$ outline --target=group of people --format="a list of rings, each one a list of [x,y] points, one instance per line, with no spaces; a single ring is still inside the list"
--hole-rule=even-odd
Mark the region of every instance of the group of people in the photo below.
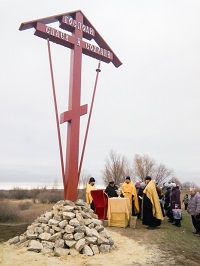
[[[179,186],[175,185],[177,184],[173,182],[169,183],[171,184],[165,183],[165,186],[166,190],[163,196],[164,198],[164,207],[166,214],[167,218],[168,216],[168,221],[172,223],[174,225],[178,227],[182,226],[181,225],[182,213],[181,206],[180,191]]]
[[[180,190],[176,183],[172,182],[169,184],[165,183],[162,191],[159,187],[157,182],[156,184],[149,175],[145,178],[145,182],[137,182],[134,184],[128,175],[120,186],[117,186],[113,180],[110,181],[104,192],[110,197],[119,197],[115,190],[121,190],[122,192],[121,196],[129,199],[132,212],[132,216],[136,216],[142,220],[143,225],[147,225],[147,229],[155,229],[161,225],[161,221],[164,220],[164,216],[167,216],[169,222],[178,227],[182,226],[181,225],[182,213],[181,207]],[[200,237],[200,193],[194,188],[190,188],[190,199],[187,194],[185,195],[182,202],[184,203],[185,209],[191,216],[193,225],[195,229],[194,235]],[[91,177],[86,187],[86,200],[90,205],[93,210],[95,210],[94,203],[91,194],[91,190],[95,190],[95,179]]]
[[[161,224],[161,222],[163,219],[163,214],[160,202],[154,181],[153,181],[150,176],[145,177],[145,182],[134,184],[129,176],[127,176],[124,181],[124,183],[120,184],[120,187],[116,186],[115,181],[110,181],[108,185],[105,190],[105,193],[110,197],[118,197],[116,190],[121,189],[122,193],[122,197],[128,198],[130,200],[130,204],[132,212],[132,217],[137,215],[138,219],[142,217],[143,224],[148,226],[148,229],[154,229]],[[94,185],[95,181],[93,177],[91,177],[86,187],[86,201],[90,204],[92,209],[94,209],[94,205],[93,200],[91,194],[91,190],[96,189]]]

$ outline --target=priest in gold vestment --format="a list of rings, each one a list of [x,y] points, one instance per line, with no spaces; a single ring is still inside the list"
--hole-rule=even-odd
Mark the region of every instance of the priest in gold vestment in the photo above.
[[[95,210],[93,199],[91,194],[91,190],[96,190],[96,187],[94,186],[95,182],[95,180],[92,176],[89,180],[89,181],[86,186],[86,201],[89,205],[90,203],[91,209]]]
[[[156,188],[155,183],[151,178],[150,176],[147,176],[145,179],[146,186],[143,192],[143,223],[144,225],[148,225],[147,229],[155,229],[159,226],[161,225],[161,221],[164,220],[162,212],[161,205]]]
[[[135,216],[139,211],[139,207],[137,194],[135,186],[132,181],[131,181],[129,176],[127,176],[123,184],[122,185],[122,191],[125,198],[129,198],[132,211],[132,216]]]

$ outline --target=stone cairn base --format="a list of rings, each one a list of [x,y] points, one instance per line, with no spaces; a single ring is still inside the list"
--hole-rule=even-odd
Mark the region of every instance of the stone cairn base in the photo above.
[[[74,202],[67,200],[63,200],[56,203],[52,208],[52,210],[43,214],[34,221],[31,225],[27,227],[27,231],[23,234],[15,237],[9,240],[9,244],[14,244],[20,247],[27,247],[28,251],[38,252],[51,254],[55,256],[75,255],[80,253],[90,256],[100,253],[110,252],[114,247],[114,242],[106,229],[102,226],[102,221],[97,219],[97,217],[88,204],[81,200]]]

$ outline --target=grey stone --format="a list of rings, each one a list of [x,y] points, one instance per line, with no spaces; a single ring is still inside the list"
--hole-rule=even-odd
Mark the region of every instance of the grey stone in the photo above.
[[[77,241],[71,240],[65,240],[65,244],[70,248],[75,246],[76,242]]]
[[[94,223],[93,222],[89,224],[88,227],[89,228],[91,229],[94,228]]]
[[[78,240],[75,246],[75,248],[79,253],[85,245],[85,241],[86,242],[84,238],[83,238],[79,240]]]
[[[90,246],[92,250],[94,255],[99,254],[100,253],[97,245],[93,245],[91,244]]]
[[[56,213],[58,214],[54,215],[54,219],[60,222],[62,221],[62,217],[61,217],[60,213]]]
[[[66,220],[61,220],[63,221],[59,222],[59,227],[63,229],[65,228],[68,223],[68,221]]]
[[[38,222],[47,224],[49,220],[48,218],[44,217],[39,217],[38,220]]]
[[[58,225],[60,221],[54,219],[50,219],[48,222],[49,225],[59,226]]]
[[[54,231],[64,233],[64,230],[58,226],[52,226],[52,228]]]
[[[52,212],[48,212],[44,213],[44,216],[49,220],[53,217]]]
[[[72,212],[63,212],[63,219],[65,219],[69,220],[74,218],[75,216],[76,215]]]
[[[91,219],[92,217],[90,214],[83,211],[80,212],[83,217],[83,218],[87,219]]]
[[[63,235],[63,239],[66,240],[73,240],[74,238],[73,234],[64,233],[66,234]]]
[[[85,234],[83,233],[75,233],[74,235],[74,239],[77,240],[82,239],[80,238],[84,238]]]
[[[103,228],[103,230],[102,231],[98,231],[100,235],[104,237],[109,238],[110,236],[107,230]]]
[[[114,240],[110,237],[108,239],[109,241],[109,243],[112,247],[114,244]]]
[[[79,220],[78,222],[77,218],[73,218],[75,219],[71,219],[69,222],[69,224],[73,226],[77,226],[80,225]]]
[[[50,233],[50,228],[51,227],[47,226],[43,229],[44,232],[49,233]]]
[[[97,225],[101,226],[99,225],[102,225],[102,221],[97,219],[92,218],[92,222],[93,222],[95,226]]]
[[[85,237],[86,243],[86,244],[90,245],[88,244],[97,244],[97,237]]]
[[[36,234],[41,234],[45,231],[41,228],[43,227],[36,227],[34,231]]]
[[[83,200],[79,199],[75,202],[76,205],[81,206],[88,206]]]
[[[43,250],[42,248],[41,253],[46,254],[50,254],[48,255],[53,254],[53,249],[51,249],[47,247],[43,247]]]
[[[63,209],[64,212],[72,212],[74,210],[75,206],[64,206]]]
[[[55,241],[54,247],[59,247],[63,248],[64,246],[64,240],[63,239],[59,239]]]
[[[102,232],[104,229],[104,227],[102,225],[98,225],[94,228],[98,231],[96,232],[100,232],[98,233]],[[104,234],[104,236],[105,236],[105,235]]]
[[[54,247],[54,243],[52,242],[47,241],[43,241],[41,242],[44,248],[46,248],[53,249]]]
[[[110,252],[111,248],[110,245],[102,244],[99,246],[99,251],[102,253],[106,253]]]
[[[20,241],[20,237],[18,236],[15,237],[9,240],[10,245],[11,244],[15,244],[19,242]]]
[[[51,234],[47,233],[43,233],[39,235],[39,239],[43,240],[47,240],[48,242],[49,238],[50,240]]]
[[[92,223],[92,219],[83,219],[83,221],[86,226]]]
[[[86,231],[85,232],[86,236],[93,236],[93,233],[91,229],[87,227],[86,226]]]
[[[74,228],[74,232],[75,232],[78,233],[76,232],[82,233],[80,232],[86,233],[86,226],[82,225],[84,226],[79,226],[81,225],[77,226]]]
[[[39,234],[29,232],[28,230],[26,233],[27,239],[32,240],[33,240],[37,239],[38,235]]]
[[[56,233],[49,238],[49,242],[50,241],[54,242],[60,238],[61,238],[62,234],[59,232],[57,233]]]
[[[75,231],[74,227],[68,224],[65,228],[64,231],[67,233],[73,233]]]
[[[83,216],[79,213],[76,213],[76,217],[79,222],[81,222],[83,220]]]
[[[39,241],[35,240],[31,240],[29,243],[27,250],[29,251],[40,252],[43,248],[43,246]]]
[[[87,245],[86,244],[83,248],[82,252],[84,252],[82,253],[88,256],[93,256],[93,252],[91,248]]]

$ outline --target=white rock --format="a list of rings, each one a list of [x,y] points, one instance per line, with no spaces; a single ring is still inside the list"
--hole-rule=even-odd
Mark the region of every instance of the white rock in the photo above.
[[[60,221],[54,219],[50,219],[48,222],[49,225],[53,225],[58,226]]]
[[[39,238],[42,240],[47,240],[48,241],[50,239],[51,235],[50,233],[43,233],[39,235]]]
[[[75,246],[75,248],[79,253],[85,245],[85,239],[83,238],[79,240],[78,240]]]
[[[76,215],[72,212],[63,212],[63,219],[68,219],[66,220],[73,219],[75,216]]]
[[[35,240],[31,240],[29,243],[27,250],[29,251],[40,252],[43,248],[43,246],[39,241]]]
[[[68,224],[65,228],[64,231],[67,233],[73,233],[74,231],[74,227]]]
[[[69,225],[76,226],[80,225],[79,220],[78,222],[77,218],[73,218],[75,219],[71,219],[69,222]]]
[[[91,248],[87,245],[86,244],[83,248],[82,252],[84,252],[82,253],[88,256],[93,256],[93,252]]]
[[[71,240],[65,240],[65,244],[70,248],[75,246],[76,242],[77,241]]]
[[[63,229],[64,228],[65,228],[68,223],[68,221],[66,220],[61,220],[63,221],[59,222],[59,227]]]

